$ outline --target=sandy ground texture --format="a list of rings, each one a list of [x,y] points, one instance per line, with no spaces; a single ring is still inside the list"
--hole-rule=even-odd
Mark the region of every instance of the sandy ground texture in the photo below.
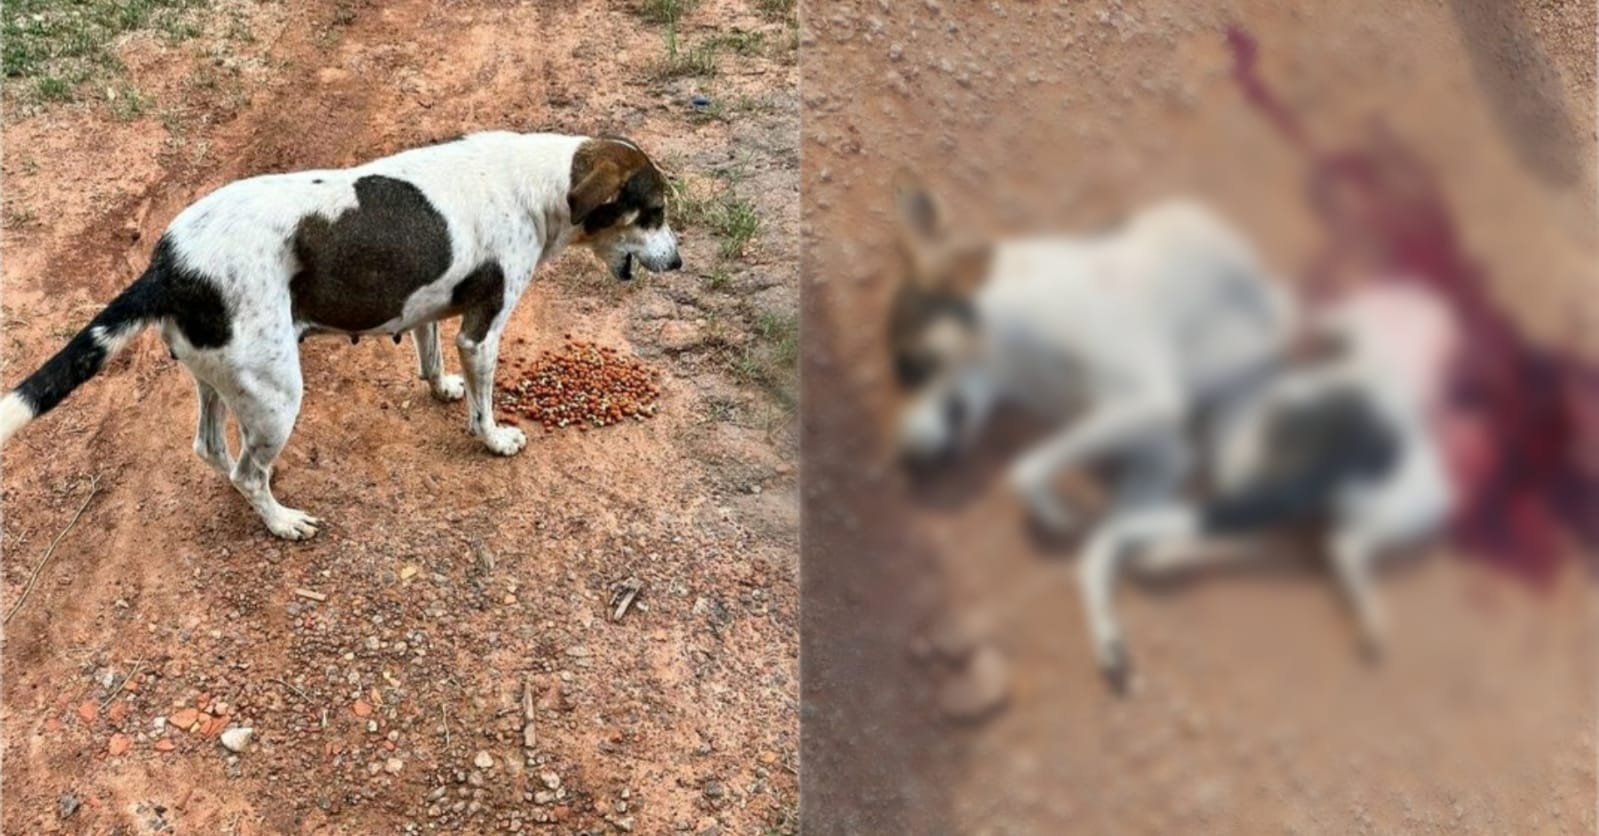
[[[1155,590],[1124,583],[1117,597],[1139,673],[1131,696],[1117,700],[1095,673],[1070,560],[1031,541],[1016,502],[998,485],[998,452],[963,465],[930,494],[912,498],[887,449],[894,388],[884,338],[886,304],[895,284],[889,175],[900,164],[917,168],[942,196],[961,231],[1092,229],[1142,202],[1176,190],[1201,193],[1254,237],[1277,272],[1298,277],[1317,258],[1325,236],[1304,202],[1305,162],[1240,93],[1223,33],[1229,22],[1245,25],[1261,45],[1260,71],[1325,148],[1361,143],[1377,114],[1436,171],[1464,242],[1518,322],[1548,340],[1569,338],[1570,313],[1592,313],[1594,113],[1593,11],[1586,4],[1512,3],[985,3],[842,1],[807,6],[803,36],[805,332],[804,815],[808,833],[1592,833],[1595,828],[1593,589],[1577,561],[1545,588],[1446,553],[1423,555],[1381,578],[1393,625],[1388,657],[1375,668],[1359,659],[1343,602],[1315,564]],[[986,712],[986,719],[960,725],[947,718]]]
[[[140,270],[164,224],[188,202],[227,181],[259,172],[343,165],[480,128],[628,133],[703,199],[715,193],[760,217],[730,249],[723,222],[680,223],[686,270],[621,287],[584,251],[553,263],[523,300],[507,332],[501,372],[572,336],[634,353],[664,373],[659,417],[595,432],[536,433],[518,458],[498,460],[465,434],[463,406],[435,403],[415,376],[412,346],[379,339],[305,342],[306,405],[274,479],[278,496],[328,521],[312,543],[274,541],[237,494],[192,454],[193,386],[152,335],[142,337],[100,377],[7,446],[4,465],[4,833],[793,833],[797,804],[797,580],[796,439],[781,345],[797,311],[797,64],[793,19],[741,0],[693,3],[675,27],[684,48],[742,31],[711,67],[669,72],[666,29],[633,3],[285,2],[217,6],[185,41],[135,33],[116,44],[142,104],[118,108],[91,83],[80,104],[17,108],[4,129],[6,381],[32,370]],[[642,589],[619,622],[610,617],[622,588]],[[221,746],[230,729],[254,729],[240,753]]]

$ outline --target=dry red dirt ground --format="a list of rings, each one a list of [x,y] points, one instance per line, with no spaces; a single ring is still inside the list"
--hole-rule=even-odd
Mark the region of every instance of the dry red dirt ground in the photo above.
[[[5,125],[5,379],[14,384],[139,272],[161,227],[187,203],[230,179],[275,170],[344,165],[476,129],[627,133],[703,194],[724,186],[750,203],[761,227],[737,254],[715,222],[683,223],[685,271],[622,287],[584,252],[563,256],[531,288],[507,331],[503,376],[570,336],[617,348],[663,372],[659,416],[593,432],[536,433],[518,458],[498,460],[465,435],[462,405],[434,403],[415,376],[412,347],[383,340],[305,342],[306,405],[274,479],[279,497],[328,521],[306,545],[273,540],[239,497],[190,452],[194,415],[192,384],[148,334],[96,379],[6,447],[4,466],[4,833],[792,833],[797,809],[797,534],[795,444],[781,344],[797,310],[797,69],[792,20],[739,0],[694,3],[677,26],[684,46],[741,30],[739,49],[723,48],[717,75],[664,73],[665,31],[629,3],[285,2],[219,6],[198,38],[178,44],[137,32],[116,45],[145,103],[135,114],[100,102],[15,112]],[[239,754],[219,745],[225,729],[254,728]],[[611,619],[619,589],[642,589],[619,622]],[[698,93],[714,100],[701,114],[688,103]]]
[[[1098,677],[1085,633],[1070,554],[1049,554],[1031,543],[1017,505],[981,460],[945,477],[987,483],[915,503],[888,450],[894,391],[883,333],[893,280],[890,173],[901,164],[922,170],[963,231],[1090,229],[1169,190],[1199,191],[1253,236],[1282,275],[1301,275],[1324,239],[1304,200],[1305,166],[1233,84],[1224,27],[1241,22],[1260,40],[1262,72],[1326,147],[1363,142],[1369,115],[1380,114],[1437,172],[1466,245],[1517,319],[1545,339],[1569,339],[1570,312],[1592,312],[1594,115],[1593,15],[1587,4],[1450,2],[975,4],[838,0],[808,6],[804,36],[805,369],[804,814],[808,833],[1593,833],[1595,826],[1593,587],[1575,560],[1548,590],[1438,552],[1381,577],[1393,624],[1388,656],[1378,668],[1362,663],[1334,587],[1316,571],[1240,574],[1158,592],[1127,582],[1118,595],[1140,674],[1131,696],[1117,700]],[[992,646],[1008,661],[1008,703],[984,723],[946,724],[936,702],[954,667],[937,651]]]

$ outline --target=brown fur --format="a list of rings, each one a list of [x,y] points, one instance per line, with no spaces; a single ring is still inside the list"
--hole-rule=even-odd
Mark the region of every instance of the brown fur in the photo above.
[[[574,155],[570,175],[571,188],[567,197],[573,223],[584,225],[586,231],[592,233],[587,222],[599,209],[622,201],[647,202],[651,196],[659,198],[658,206],[665,203],[665,180],[650,158],[629,141],[620,138],[602,137],[584,142]],[[644,209],[645,205],[621,207],[625,211]]]

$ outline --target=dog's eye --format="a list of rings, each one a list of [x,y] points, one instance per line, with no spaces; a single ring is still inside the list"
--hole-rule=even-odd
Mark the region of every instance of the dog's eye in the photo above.
[[[896,378],[902,388],[911,389],[918,387],[932,376],[933,366],[926,359],[908,352],[902,352],[895,357],[895,370]]]
[[[654,208],[648,208],[642,211],[638,218],[638,225],[647,229],[652,229],[660,227],[665,219],[665,212],[664,207],[656,207]]]

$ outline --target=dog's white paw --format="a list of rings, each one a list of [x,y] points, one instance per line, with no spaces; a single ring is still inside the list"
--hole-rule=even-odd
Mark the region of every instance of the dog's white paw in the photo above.
[[[430,384],[432,395],[438,400],[445,402],[457,401],[464,397],[465,391],[464,378],[460,375],[451,374],[441,376],[434,382]]]
[[[300,510],[289,508],[280,508],[277,513],[265,520],[267,525],[274,535],[287,540],[305,540],[314,537],[318,532],[318,528],[321,524],[320,520]]]
[[[520,429],[510,426],[497,426],[489,427],[482,438],[488,449],[501,456],[509,456],[514,455],[523,449],[527,442],[526,434]]]

